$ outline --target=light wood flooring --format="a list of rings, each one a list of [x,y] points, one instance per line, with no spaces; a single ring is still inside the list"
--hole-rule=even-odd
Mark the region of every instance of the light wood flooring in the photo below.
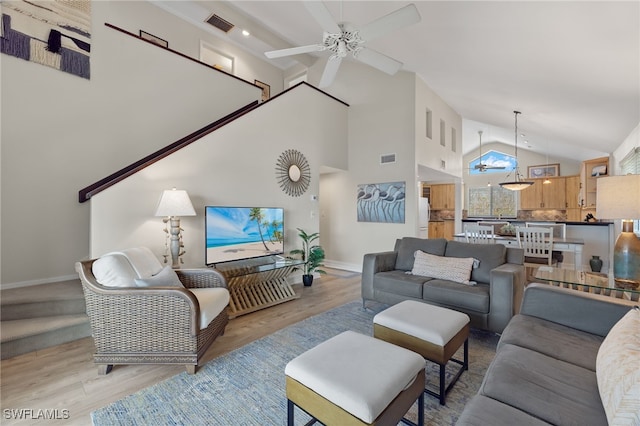
[[[90,337],[77,341],[4,360],[0,363],[1,401],[0,424],[37,425],[52,424],[91,425],[90,412],[184,371],[185,366],[169,365],[133,365],[115,366],[107,376],[98,376],[97,369],[92,360],[93,342]],[[312,287],[293,286],[300,298],[230,320],[225,333],[214,342],[205,355],[203,363],[299,321],[351,301],[360,300],[360,274],[326,268],[328,274],[315,279]],[[69,410],[69,420],[47,421],[40,420],[18,421],[7,418],[7,411],[13,409],[50,409]]]

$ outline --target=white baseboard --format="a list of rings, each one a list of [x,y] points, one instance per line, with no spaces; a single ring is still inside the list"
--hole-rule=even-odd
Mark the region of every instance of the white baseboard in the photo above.
[[[337,261],[326,260],[323,262],[326,267],[361,273],[362,271],[362,264],[355,264]]]
[[[69,275],[49,278],[34,280],[10,283],[0,283],[0,290],[19,288],[33,286],[37,285],[54,283],[80,279],[76,273],[75,275]]]

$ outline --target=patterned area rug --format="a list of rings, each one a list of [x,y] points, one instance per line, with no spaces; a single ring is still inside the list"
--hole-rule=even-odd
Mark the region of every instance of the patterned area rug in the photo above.
[[[372,335],[372,316],[384,309],[384,305],[373,305],[372,309],[363,310],[361,302],[352,302],[297,323],[227,354],[212,360],[200,368],[195,376],[182,373],[95,411],[91,415],[94,425],[193,425],[197,424],[222,425],[286,425],[286,403],[284,369],[287,363],[298,355],[337,334],[349,330]],[[466,402],[478,391],[485,372],[494,355],[498,337],[491,333],[472,330],[469,349],[470,369],[464,372],[447,397],[446,406],[440,406],[435,397],[425,395],[425,422],[429,425],[454,425]],[[427,362],[427,380],[437,390],[438,365]],[[296,425],[303,425],[310,419],[305,413],[296,408],[295,415]],[[413,421],[417,421],[416,404],[406,416]],[[457,364],[451,362],[447,369],[447,376],[454,375]],[[462,359],[462,348],[455,358]]]

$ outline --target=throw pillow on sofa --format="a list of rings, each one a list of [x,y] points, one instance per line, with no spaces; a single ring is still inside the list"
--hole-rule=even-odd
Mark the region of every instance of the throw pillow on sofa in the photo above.
[[[468,285],[472,285],[469,280],[474,262],[474,258],[467,258],[445,257],[432,255],[419,250],[414,253],[415,260],[411,274],[416,275],[448,280]]]
[[[640,425],[640,309],[636,306],[613,326],[599,348],[596,360],[596,372],[598,388],[608,421],[610,425]]]
[[[417,249],[433,255],[444,256],[447,244],[447,240],[443,238],[435,239],[424,239],[412,237],[404,237],[397,240],[394,249],[397,253],[395,268],[396,270],[411,271],[414,263],[414,255]]]

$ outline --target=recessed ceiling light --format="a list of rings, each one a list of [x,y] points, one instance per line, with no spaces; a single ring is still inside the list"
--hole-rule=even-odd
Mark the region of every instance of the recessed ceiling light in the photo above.
[[[242,35],[246,37],[247,37],[251,34],[250,33],[248,30],[244,29],[242,31]]]

